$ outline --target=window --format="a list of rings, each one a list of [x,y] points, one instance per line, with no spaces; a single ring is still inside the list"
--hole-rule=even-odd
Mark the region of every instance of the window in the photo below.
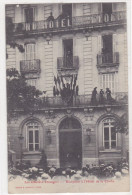
[[[27,124],[27,146],[29,151],[38,151],[40,147],[39,140],[39,127],[38,123],[35,122],[31,122]]]
[[[26,23],[26,30],[33,30],[34,28],[35,27],[33,22],[35,21],[35,8],[28,7],[30,8],[25,8],[24,11],[24,19]]]
[[[25,60],[34,60],[35,58],[35,43],[28,43],[30,44],[26,44],[25,47]]]
[[[102,35],[102,40],[103,44],[102,53],[103,54],[102,57],[102,61],[103,65],[105,63],[112,63],[113,61],[113,40],[112,35],[104,35],[103,37]]]
[[[109,73],[107,74],[101,74],[100,77],[100,88],[104,90],[105,92],[106,88],[109,88],[111,91],[113,93],[117,91],[117,73]]]
[[[65,15],[70,17],[71,19],[72,15],[72,4],[62,4],[62,13]]]
[[[73,40],[71,39],[66,39],[68,40],[63,40],[64,52],[64,66],[67,67],[72,67],[73,65]]]
[[[32,23],[34,20],[34,8],[26,8],[25,10],[24,8],[25,16],[25,22],[30,23]]]
[[[112,7],[112,3],[102,3],[102,9],[104,18],[104,22],[106,22],[111,21]]]
[[[117,134],[115,130],[114,125],[115,120],[111,119],[105,119],[103,122],[103,145],[105,149],[116,149],[117,143]]]
[[[72,23],[72,4],[62,4],[62,15],[63,17],[61,21],[61,27],[63,27],[70,26]]]

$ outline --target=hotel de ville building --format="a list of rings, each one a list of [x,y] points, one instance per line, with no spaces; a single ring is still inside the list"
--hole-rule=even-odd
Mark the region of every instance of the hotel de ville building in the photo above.
[[[114,125],[117,120],[127,112],[128,102],[128,76],[127,53],[126,10],[126,3],[74,3],[62,4],[58,3],[54,4],[22,4],[16,5],[10,4],[6,5],[6,17],[10,17],[14,25],[14,40],[23,46],[26,52],[22,53],[16,48],[14,49],[7,45],[7,50],[8,56],[6,64],[7,68],[16,68],[19,72],[25,76],[27,84],[34,86],[43,92],[42,96],[39,103],[31,113],[26,113],[23,111],[15,111],[14,115],[8,124],[8,142],[9,152],[14,162],[20,161],[22,155],[22,161],[30,161],[32,165],[36,165],[40,160],[43,149],[47,157],[47,161],[49,166],[55,165],[57,167],[82,167],[86,165],[112,162],[119,162],[122,158],[127,159],[129,142],[128,135],[116,132]],[[21,141],[20,136],[23,138]]]

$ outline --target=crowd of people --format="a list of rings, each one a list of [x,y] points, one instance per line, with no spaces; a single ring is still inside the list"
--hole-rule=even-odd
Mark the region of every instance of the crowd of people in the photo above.
[[[69,166],[70,167],[64,168],[56,168],[56,166],[52,165],[53,166],[49,167],[48,166],[44,169],[40,167],[32,167],[26,168],[28,167],[23,167],[19,164],[16,166],[14,166],[9,169],[10,179],[18,175],[29,180],[57,180],[55,181],[62,180],[82,180],[86,179],[96,181],[94,180],[101,179],[121,179],[121,178],[129,175],[129,167],[127,162],[123,160],[116,165],[112,163],[106,164],[101,163],[100,165],[87,165],[81,169],[73,168]]]
[[[97,87],[95,87],[92,92],[91,103],[91,104],[97,106],[95,105],[102,104],[111,104],[115,103],[115,101],[112,97],[111,92],[112,91],[108,88],[107,87],[105,93],[103,89],[100,89],[99,95],[99,99],[97,98],[98,92],[97,91]]]

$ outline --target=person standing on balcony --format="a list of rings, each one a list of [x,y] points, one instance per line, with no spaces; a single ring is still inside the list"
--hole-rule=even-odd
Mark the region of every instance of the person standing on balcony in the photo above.
[[[99,103],[102,104],[104,104],[105,103],[104,92],[102,88],[100,91]]]
[[[112,99],[111,94],[111,90],[108,88],[106,88],[106,94],[107,102],[110,103],[111,103]]]
[[[97,105],[97,97],[96,99],[97,93],[97,88],[96,86],[92,92],[91,103],[93,105]]]
[[[66,67],[72,67],[73,64],[72,53],[69,49],[67,52],[66,59]]]

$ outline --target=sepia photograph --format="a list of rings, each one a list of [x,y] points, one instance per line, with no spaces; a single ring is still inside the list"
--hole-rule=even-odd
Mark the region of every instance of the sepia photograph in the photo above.
[[[130,188],[129,181],[129,136],[128,113],[128,89],[127,18],[127,2],[101,2],[59,3],[27,3],[23,4],[5,4],[6,48],[6,78],[7,100],[7,132],[8,166],[8,193],[37,193],[96,192],[129,192]]]

